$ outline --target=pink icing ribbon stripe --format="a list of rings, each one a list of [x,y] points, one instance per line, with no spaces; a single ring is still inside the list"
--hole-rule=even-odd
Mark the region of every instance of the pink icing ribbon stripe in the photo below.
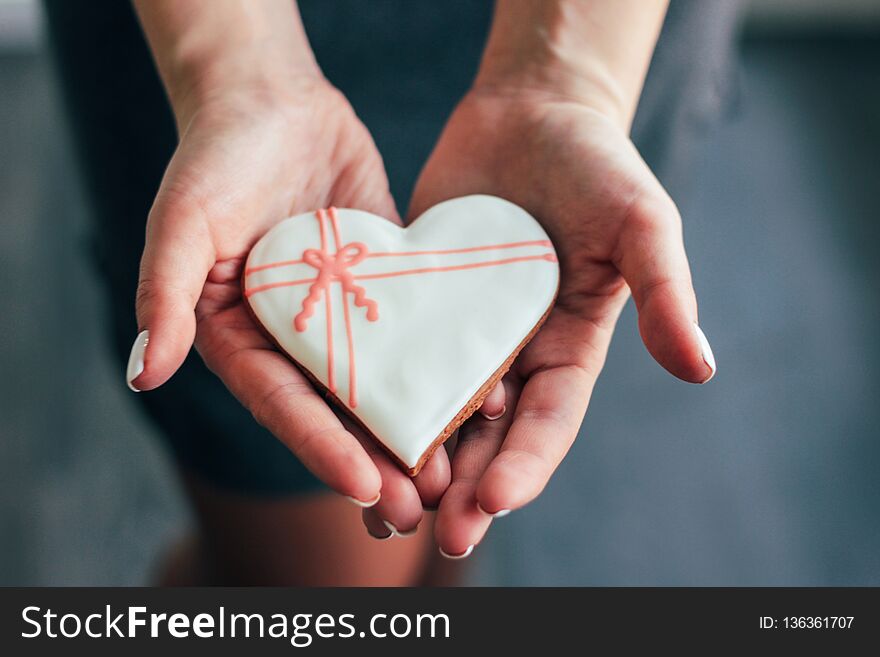
[[[438,255],[457,254],[531,246],[543,246],[548,247],[553,246],[549,240],[534,240],[482,246],[448,249],[401,252],[367,252],[363,258],[396,257],[402,257],[426,255]],[[246,269],[245,274],[247,275],[274,268],[303,264],[305,260],[301,259],[288,260],[257,266]]]
[[[335,372],[330,285],[338,281],[342,288],[343,312],[347,343],[349,370],[349,408],[357,407],[357,386],[354,341],[348,295],[353,295],[354,306],[366,309],[366,320],[373,322],[378,320],[378,304],[367,296],[364,288],[356,284],[356,280],[371,280],[410,275],[454,271],[505,265],[520,262],[541,260],[555,263],[557,259],[554,253],[515,257],[458,265],[416,268],[372,274],[354,275],[349,269],[370,257],[381,257],[456,254],[534,246],[553,247],[548,239],[451,249],[399,252],[369,252],[367,246],[359,241],[342,245],[336,207],[316,211],[320,234],[320,249],[306,249],[300,259],[282,261],[245,269],[245,276],[273,268],[301,264],[306,264],[317,270],[316,277],[271,283],[245,288],[245,298],[270,289],[310,284],[309,291],[293,321],[294,329],[299,332],[306,331],[308,319],[313,316],[316,305],[324,298],[327,330],[328,374],[328,389],[335,394],[337,390]],[[329,216],[335,250],[334,254],[328,251],[326,223]]]
[[[335,366],[333,359],[332,302],[330,295],[330,284],[338,281],[342,287],[343,310],[347,339],[349,362],[349,406],[354,409],[357,405],[356,369],[352,328],[348,298],[349,293],[353,295],[355,306],[365,308],[367,321],[378,321],[378,307],[375,301],[367,298],[364,288],[354,283],[353,275],[349,269],[363,260],[367,253],[367,246],[357,241],[342,246],[336,209],[332,207],[327,210],[317,210],[321,240],[321,249],[305,249],[302,258],[302,262],[316,269],[318,273],[311,283],[308,294],[304,300],[300,311],[295,317],[293,322],[296,332],[306,331],[308,319],[314,314],[315,305],[323,298],[325,302],[328,352],[328,387],[331,393],[336,393]],[[327,250],[326,221],[328,214],[331,223],[335,252],[331,253]]]

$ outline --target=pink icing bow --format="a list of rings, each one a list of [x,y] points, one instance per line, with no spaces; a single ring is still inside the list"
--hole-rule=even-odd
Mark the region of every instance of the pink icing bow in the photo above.
[[[303,262],[317,269],[318,273],[314,283],[310,286],[308,296],[304,299],[301,311],[294,317],[294,328],[300,332],[306,331],[306,320],[314,314],[314,307],[321,299],[324,292],[328,290],[331,283],[337,281],[341,283],[343,294],[353,293],[355,306],[366,308],[366,316],[369,321],[376,321],[378,317],[378,308],[376,302],[366,297],[365,289],[354,282],[352,273],[349,268],[359,263],[367,256],[368,251],[364,243],[352,242],[337,250],[336,255],[323,250],[310,248],[305,250],[302,258]]]

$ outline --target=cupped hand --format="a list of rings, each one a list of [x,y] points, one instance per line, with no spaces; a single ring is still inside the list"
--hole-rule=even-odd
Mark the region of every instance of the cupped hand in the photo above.
[[[616,321],[631,292],[636,302],[641,336],[653,357],[675,376],[694,383],[707,382],[715,372],[714,358],[697,324],[697,306],[682,238],[681,221],[676,207],[639,155],[619,121],[576,100],[534,90],[479,88],[469,93],[453,113],[417,184],[408,216],[414,217],[441,200],[474,193],[494,194],[522,206],[539,220],[557,247],[562,275],[558,300],[544,327],[519,356],[503,381],[508,411],[496,421],[477,415],[461,428],[452,459],[452,481],[442,499],[434,526],[439,547],[448,555],[465,555],[481,540],[492,519],[529,502],[539,494],[575,439],[608,349]]]
[[[412,481],[351,423],[337,416],[296,367],[270,343],[248,314],[242,299],[240,280],[249,249],[271,226],[289,216],[333,205],[363,209],[399,222],[381,159],[368,133],[341,94],[318,76],[292,81],[286,90],[258,88],[223,89],[178,123],[182,136],[149,216],[136,303],[139,328],[150,332],[142,371],[131,384],[138,390],[149,390],[163,384],[183,362],[193,342],[209,368],[220,377],[236,397],[322,481],[363,506],[375,504],[372,517],[387,521],[403,533],[418,526],[424,506],[435,506],[449,481],[449,461],[442,449]],[[389,531],[380,523],[367,526],[378,537]]]

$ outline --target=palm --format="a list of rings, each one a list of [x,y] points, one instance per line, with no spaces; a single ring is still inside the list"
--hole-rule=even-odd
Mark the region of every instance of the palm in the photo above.
[[[627,198],[633,198],[653,178],[626,137],[603,117],[583,107],[561,101],[521,104],[515,112],[509,98],[473,95],[464,101],[450,120],[421,177],[413,201],[413,215],[443,199],[473,193],[490,193],[513,201],[537,217],[556,245],[563,273],[557,302],[546,324],[518,358],[507,379],[517,388],[537,369],[590,366],[597,374],[615,321],[629,291],[613,261],[621,229],[627,217]]]
[[[323,90],[311,105],[292,103],[287,114],[272,113],[270,119],[252,116],[247,126],[233,120],[233,134],[223,128],[224,117],[196,122],[186,136],[197,146],[173,164],[171,172],[177,175],[178,167],[186,170],[185,181],[197,177],[207,189],[188,189],[204,198],[216,198],[218,204],[203,211],[212,216],[210,233],[216,256],[195,311],[198,323],[196,346],[210,368],[224,368],[230,359],[246,368],[249,362],[275,349],[251,318],[242,299],[240,284],[243,265],[253,243],[278,221],[290,215],[332,205],[351,207],[372,207],[385,216],[395,217],[381,160],[367,132],[333,90]],[[304,394],[314,394],[297,369],[288,368],[289,384],[302,385]],[[217,193],[230,178],[236,181],[233,199],[225,198]],[[240,143],[246,148],[230,150],[230,145]],[[210,135],[204,144],[200,141],[200,134]],[[322,118],[320,122],[313,120],[312,112]]]
[[[447,198],[474,193],[490,193],[514,201],[538,219],[556,244],[562,273],[558,300],[544,327],[518,357],[505,380],[508,407],[515,410],[494,423],[478,417],[463,427],[452,464],[453,480],[443,501],[437,521],[438,542],[458,552],[478,541],[489,524],[488,516],[475,512],[477,504],[490,513],[517,507],[537,496],[565,454],[580,426],[592,389],[602,367],[617,318],[630,292],[621,272],[629,273],[638,254],[645,259],[636,243],[649,234],[659,214],[677,218],[674,207],[623,131],[597,112],[568,101],[520,93],[513,97],[495,92],[471,92],[450,119],[416,186],[410,216],[415,216],[432,205]],[[663,350],[678,350],[682,345],[662,340],[645,341],[665,366]],[[665,255],[659,247],[653,252],[659,259]]]
[[[252,99],[225,98],[200,110],[190,121],[167,172],[150,217],[139,301],[151,331],[152,380],[146,380],[147,387],[155,387],[174,370],[167,365],[182,357],[188,344],[185,333],[193,314],[175,313],[176,324],[150,314],[160,293],[166,314],[181,305],[195,306],[195,345],[206,363],[252,413],[329,486],[361,501],[370,500],[391,482],[415,503],[408,505],[404,519],[387,513],[401,528],[416,524],[421,514],[420,496],[440,495],[408,481],[353,425],[335,415],[298,369],[272,345],[252,319],[242,300],[240,283],[244,262],[251,247],[272,225],[291,215],[332,205],[361,208],[398,221],[381,159],[370,137],[341,94],[321,83],[294,97],[256,107]],[[182,277],[171,280],[152,271],[181,270]],[[189,299],[179,291],[194,289],[193,280],[202,291],[197,298]],[[395,496],[383,494],[383,505],[393,505]],[[164,266],[163,258],[176,261],[174,267]]]

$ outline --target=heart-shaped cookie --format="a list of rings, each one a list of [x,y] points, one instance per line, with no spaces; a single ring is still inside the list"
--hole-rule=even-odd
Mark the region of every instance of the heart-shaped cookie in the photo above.
[[[251,249],[244,274],[244,297],[254,316],[275,343],[413,476],[430,456],[477,408],[546,318],[558,292],[559,270],[554,248],[541,226],[523,209],[498,197],[475,195],[450,200],[434,206],[406,228],[362,210],[332,208],[294,216],[276,225]]]

